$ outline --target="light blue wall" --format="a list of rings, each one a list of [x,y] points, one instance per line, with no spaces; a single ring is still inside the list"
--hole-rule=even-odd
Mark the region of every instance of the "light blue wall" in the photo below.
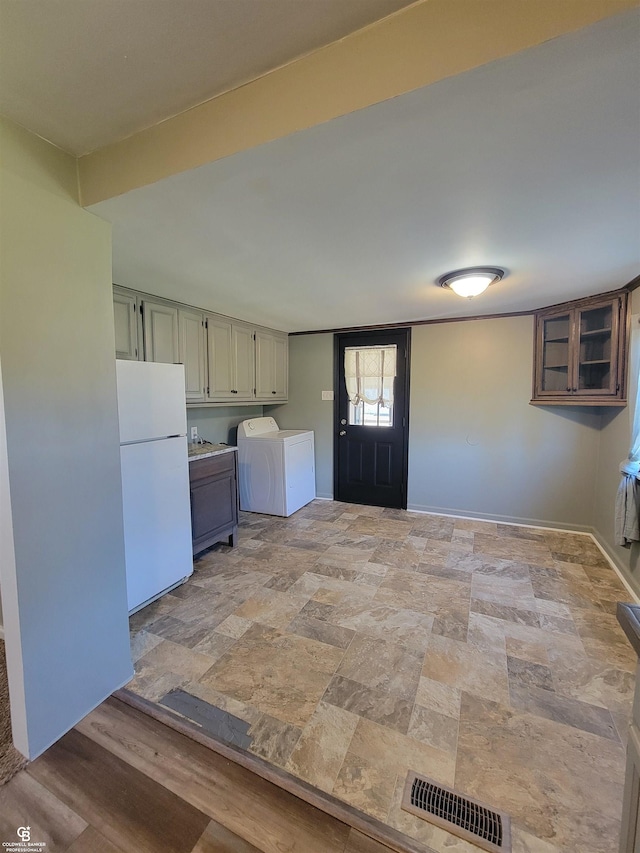
[[[232,445],[236,443],[237,429],[238,424],[244,420],[262,416],[263,412],[263,406],[234,407],[187,407],[188,437],[192,426],[196,426],[200,437],[213,443],[226,443]]]
[[[533,318],[528,316],[417,326],[412,331],[408,503],[410,508],[586,528],[592,524],[596,469],[601,416],[598,409],[530,406],[533,350]]]
[[[2,149],[2,204],[0,208],[0,339],[7,452],[16,569],[0,566],[12,717],[21,717],[13,728],[18,748],[33,758],[133,675],[129,645],[111,283],[111,225],[84,211],[76,202],[76,163],[68,154],[0,118],[0,145]]]
[[[418,509],[586,528],[592,524],[601,413],[591,408],[530,407],[533,348],[533,317],[520,317],[418,326],[412,328],[409,461],[409,506]],[[290,337],[290,389],[288,405],[264,408],[285,428],[313,428],[316,436],[317,493],[320,497],[333,495],[333,403],[322,401],[321,391],[333,389],[333,334],[321,334]]]
[[[322,390],[333,390],[333,334],[320,334],[314,335],[289,337],[289,402],[281,406],[265,406],[265,414],[272,415],[282,429],[314,429],[316,467],[316,493],[318,497],[329,498],[333,496],[333,401],[322,401]]]
[[[614,510],[615,498],[620,479],[619,464],[628,457],[631,434],[630,408],[621,409],[607,409],[603,414],[596,484],[594,525],[597,538],[636,592],[640,598],[640,545],[625,548],[615,544],[614,529]],[[638,323],[640,311],[640,288],[632,293],[631,306],[632,322]],[[636,391],[632,381],[638,370],[637,364],[635,371],[630,371],[631,375],[628,390],[628,399],[631,400]],[[640,346],[634,353],[636,358],[640,357]]]
[[[620,568],[640,592],[640,547],[629,550],[613,545],[613,506],[619,478],[618,463],[627,456],[629,439],[629,410],[530,406],[533,350],[533,317],[517,317],[416,326],[412,330],[409,463],[409,504],[410,508],[592,530]],[[321,391],[333,389],[333,334],[290,336],[290,388],[288,405],[265,407],[264,414],[272,414],[283,428],[309,428],[315,430],[317,495],[325,498],[333,495],[333,403],[321,400]],[[640,289],[634,293],[633,312],[640,312]]]

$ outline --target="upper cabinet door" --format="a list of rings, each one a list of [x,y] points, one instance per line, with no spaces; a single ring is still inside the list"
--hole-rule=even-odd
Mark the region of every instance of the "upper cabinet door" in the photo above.
[[[275,392],[274,399],[285,400],[288,398],[288,337],[274,336],[274,388]]]
[[[572,360],[573,344],[573,317],[571,311],[548,315],[541,320],[538,326],[538,346],[537,351],[538,363],[536,395],[565,396],[570,393],[574,381]]]
[[[234,323],[216,315],[207,315],[206,322],[207,335],[208,391],[206,399],[212,401],[244,402],[255,399],[254,348],[254,333],[252,327]]]
[[[208,376],[207,400],[228,400],[233,399],[233,388],[232,323],[221,318],[207,316],[206,321]]]
[[[137,300],[135,295],[113,289],[116,358],[121,359],[138,360],[138,334],[137,311]]]
[[[250,400],[255,398],[254,329],[248,326],[232,324],[232,346],[234,369],[234,385],[233,389],[234,399],[243,400]]]
[[[170,363],[176,363],[180,362],[178,342],[178,309],[172,306],[143,300],[142,305],[144,337],[144,353],[146,361]]]
[[[263,331],[257,331],[255,343],[256,373],[256,398],[263,400],[281,401],[287,399],[288,381],[288,341],[286,336],[278,335]]]
[[[605,302],[576,310],[577,360],[576,375],[572,392],[578,396],[611,396],[617,393],[619,382],[617,367],[617,351],[619,308],[617,300]]]
[[[179,331],[180,359],[184,365],[185,370],[186,402],[204,402],[206,391],[205,366],[205,333],[203,315],[200,313],[179,309],[178,313]]]
[[[274,337],[266,332],[256,331],[255,348],[256,372],[256,395],[257,399],[273,399],[275,388],[274,367]]]

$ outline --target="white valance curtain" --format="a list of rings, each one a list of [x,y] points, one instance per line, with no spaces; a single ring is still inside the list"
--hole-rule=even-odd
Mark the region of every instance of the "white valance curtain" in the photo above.
[[[344,368],[347,392],[351,403],[356,406],[363,402],[373,405],[379,404],[385,407],[391,407],[393,403],[393,392],[394,378],[396,374],[396,365],[397,345],[369,347],[346,347]]]
[[[631,332],[629,370],[629,410],[631,434],[629,457],[620,464],[621,481],[617,492],[615,508],[615,538],[617,544],[628,547],[634,542],[640,541],[640,483],[638,479],[640,472],[640,389],[639,385],[640,351],[640,315],[633,315],[631,319]]]

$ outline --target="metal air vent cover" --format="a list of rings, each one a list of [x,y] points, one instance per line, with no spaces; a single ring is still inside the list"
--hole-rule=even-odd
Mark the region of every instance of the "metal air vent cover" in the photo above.
[[[406,781],[402,801],[403,809],[464,839],[491,853],[511,853],[511,842],[510,819],[506,814],[499,812],[480,802],[465,796],[430,779],[410,770]]]

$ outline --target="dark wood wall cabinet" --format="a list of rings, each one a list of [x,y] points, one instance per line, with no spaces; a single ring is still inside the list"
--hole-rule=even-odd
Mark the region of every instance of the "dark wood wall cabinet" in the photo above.
[[[584,405],[617,406],[626,404],[626,362],[628,331],[628,291],[618,291],[607,295],[578,300],[536,312],[535,321],[533,394],[531,403],[541,405]]]
[[[238,522],[237,454],[236,450],[201,459],[194,460],[189,462],[193,552],[196,554],[218,542],[226,541],[231,546],[236,546]]]

